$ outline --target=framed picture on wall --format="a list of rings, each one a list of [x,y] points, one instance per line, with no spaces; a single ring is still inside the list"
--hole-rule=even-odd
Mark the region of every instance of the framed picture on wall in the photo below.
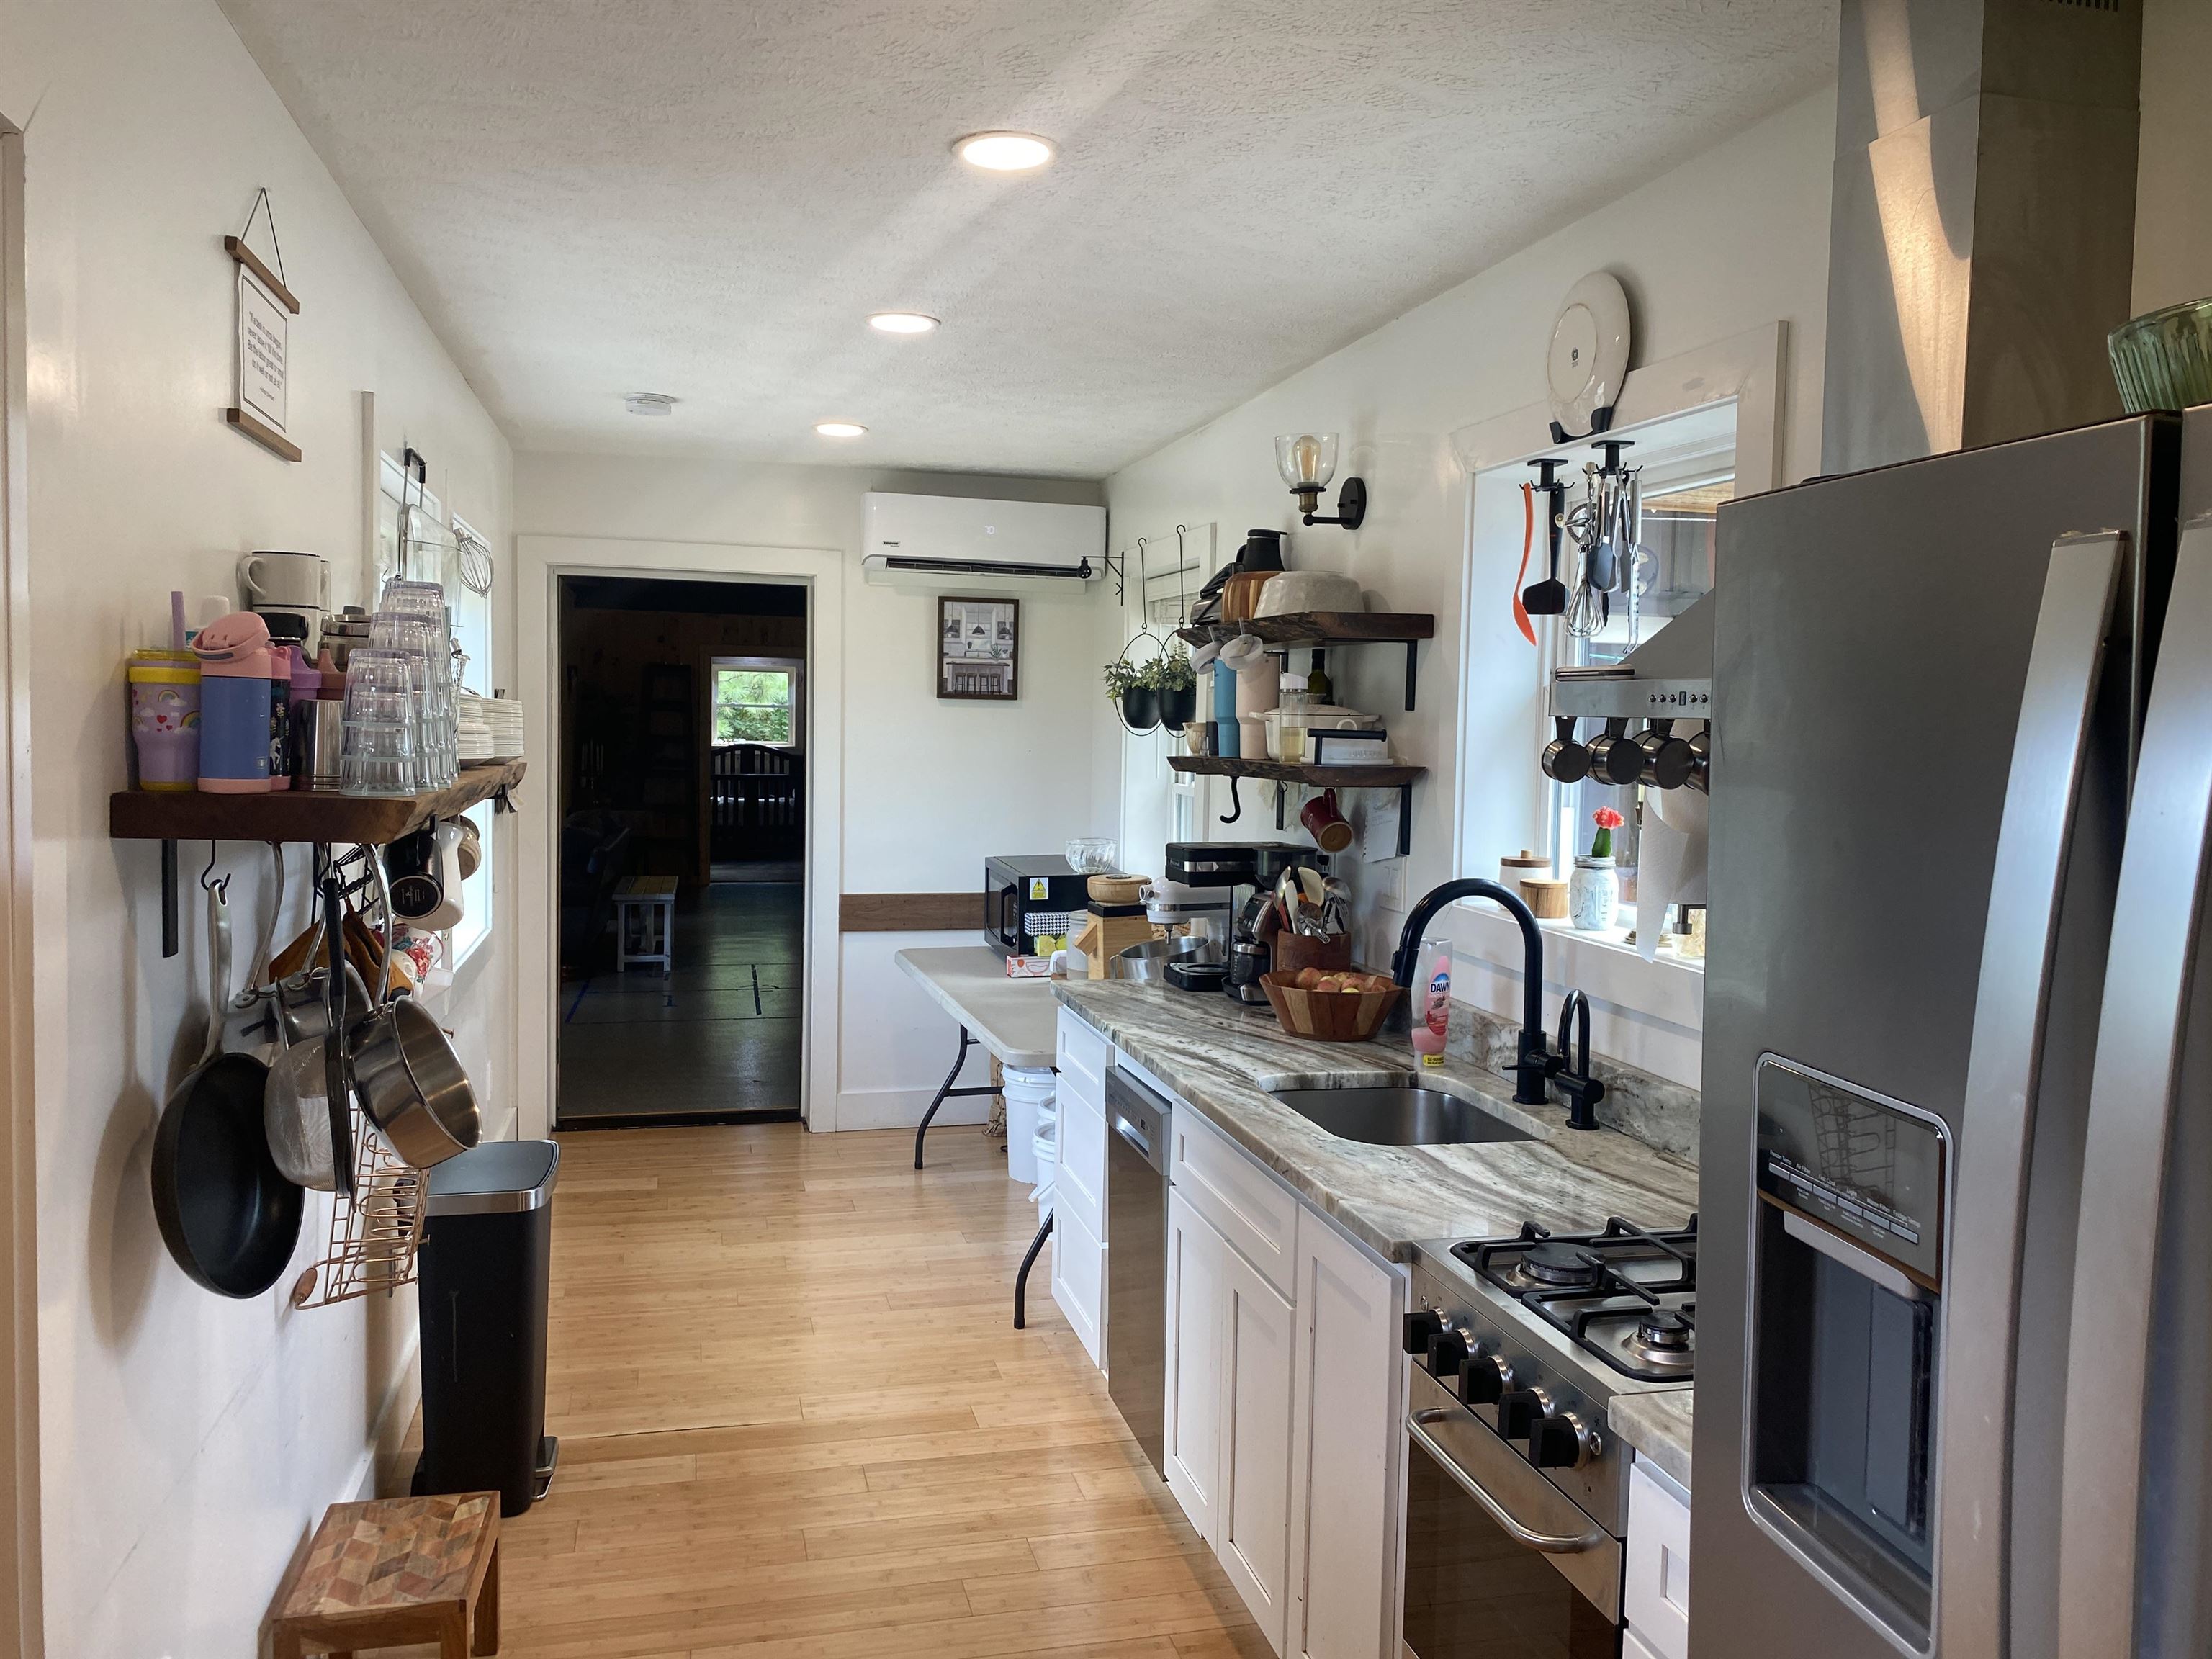
[[[937,696],[945,700],[1017,700],[1018,696],[1018,599],[939,596],[937,616],[938,654]]]

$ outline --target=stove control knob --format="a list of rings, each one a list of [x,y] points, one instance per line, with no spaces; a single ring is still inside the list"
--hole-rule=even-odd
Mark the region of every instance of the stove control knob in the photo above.
[[[1465,1334],[1456,1329],[1447,1329],[1430,1340],[1427,1346],[1427,1366],[1431,1375],[1441,1380],[1457,1376],[1468,1359],[1468,1349]]]
[[[1513,1367],[1502,1355],[1484,1356],[1465,1366],[1461,1374],[1460,1395],[1462,1403],[1469,1407],[1497,1404],[1516,1381]]]
[[[1577,1468],[1586,1466],[1602,1451],[1602,1443],[1595,1431],[1585,1426],[1573,1413],[1565,1413],[1539,1418],[1529,1426],[1528,1452],[1529,1462],[1538,1468]]]
[[[1534,1389],[1506,1390],[1497,1401],[1498,1431],[1503,1438],[1518,1439],[1528,1437],[1534,1425],[1545,1417],[1547,1402],[1540,1392]]]
[[[1443,1332],[1443,1323],[1440,1313],[1434,1309],[1420,1309],[1405,1314],[1403,1322],[1402,1346],[1407,1354],[1418,1357],[1425,1353],[1428,1344]]]

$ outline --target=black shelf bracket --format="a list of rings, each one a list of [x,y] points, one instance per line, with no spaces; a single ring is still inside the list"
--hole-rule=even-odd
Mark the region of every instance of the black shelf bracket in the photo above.
[[[1405,642],[1406,654],[1406,672],[1404,701],[1404,712],[1412,713],[1415,708],[1417,679],[1417,660],[1418,641],[1409,639]]]
[[[1413,784],[1408,782],[1400,786],[1400,811],[1396,853],[1399,857],[1407,857],[1410,853]]]
[[[173,838],[161,842],[161,955],[165,958],[173,957],[179,953],[179,842]]]
[[[1282,781],[1277,780],[1275,787],[1274,819],[1276,830],[1280,831],[1285,829],[1285,798],[1287,785]]]

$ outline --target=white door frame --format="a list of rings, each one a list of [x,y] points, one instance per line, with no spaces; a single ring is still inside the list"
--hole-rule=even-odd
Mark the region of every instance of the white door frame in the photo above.
[[[517,694],[526,708],[526,747],[535,771],[518,793],[520,984],[515,1025],[518,1133],[526,1138],[548,1133],[555,1110],[559,1020],[557,813],[561,728],[557,585],[562,575],[804,583],[808,586],[808,671],[801,1111],[811,1127],[834,1128],[838,1082],[839,901],[842,886],[842,586],[845,556],[836,550],[524,534],[516,538]]]
[[[21,130],[0,117],[0,726],[10,742],[13,761],[0,775],[0,984],[7,1006],[0,1014],[0,1648],[33,1659],[44,1652],[40,1488],[32,939],[28,608],[27,332],[25,318],[24,140]]]

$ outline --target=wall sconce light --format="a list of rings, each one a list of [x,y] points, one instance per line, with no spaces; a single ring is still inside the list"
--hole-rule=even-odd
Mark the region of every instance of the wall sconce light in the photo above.
[[[1364,520],[1366,501],[1364,481],[1357,477],[1346,477],[1340,489],[1335,516],[1316,516],[1320,496],[1334,476],[1339,441],[1337,434],[1284,434],[1274,439],[1279,473],[1299,502],[1304,525],[1336,525],[1356,530]]]

